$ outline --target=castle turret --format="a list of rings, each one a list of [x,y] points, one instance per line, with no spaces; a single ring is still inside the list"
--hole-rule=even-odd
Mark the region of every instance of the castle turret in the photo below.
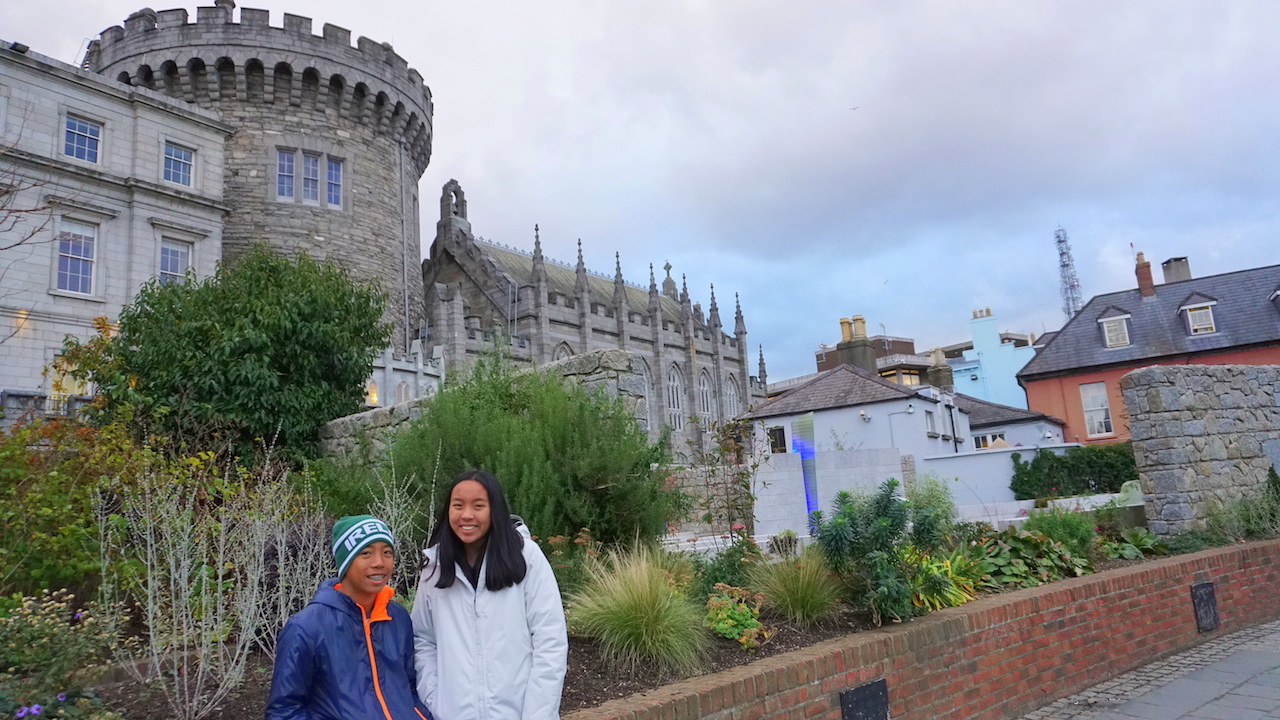
[[[387,45],[361,36],[353,47],[350,31],[327,23],[316,36],[310,18],[285,13],[282,27],[271,27],[268,10],[242,9],[236,22],[232,0],[218,0],[214,7],[200,7],[193,23],[185,9],[136,11],[123,25],[107,28],[89,45],[84,62],[88,69],[128,84],[149,88],[202,107],[215,109],[235,130],[225,145],[224,200],[229,209],[222,236],[224,259],[234,261],[254,243],[264,241],[284,254],[301,251],[337,262],[360,281],[378,284],[387,294],[387,320],[394,322],[393,349],[405,353],[422,320],[423,288],[419,264],[418,181],[430,161],[433,101],[421,75]],[[465,220],[465,204],[459,195],[444,214]]]

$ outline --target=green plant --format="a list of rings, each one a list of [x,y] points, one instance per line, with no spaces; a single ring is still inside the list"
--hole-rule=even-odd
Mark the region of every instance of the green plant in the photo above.
[[[797,534],[792,530],[787,529],[776,534],[770,538],[767,545],[769,554],[781,558],[793,558],[797,556],[799,552],[799,540]]]
[[[947,539],[950,547],[964,547],[981,541],[995,533],[994,527],[986,521],[964,521],[953,523]]]
[[[1207,548],[1230,544],[1232,539],[1205,526],[1204,528],[1190,528],[1177,535],[1171,536],[1163,541],[1170,554],[1184,554],[1198,552]]]
[[[1131,442],[1096,444],[1071,448],[1061,455],[1045,449],[1038,450],[1030,461],[1023,461],[1021,453],[1013,453],[1011,457],[1014,467],[1011,489],[1018,501],[1047,497],[1065,497],[1082,494],[1118,492],[1125,481],[1138,480]]]
[[[589,577],[587,564],[590,559],[600,558],[601,544],[592,537],[589,529],[583,527],[576,536],[558,535],[543,538],[534,536],[551,564],[562,597],[567,597],[578,591],[587,581]]]
[[[1086,513],[1061,507],[1055,505],[1044,510],[1031,512],[1023,523],[1023,528],[1029,532],[1042,534],[1064,545],[1077,557],[1086,557],[1096,536],[1094,517]]]
[[[898,481],[891,479],[883,483],[874,495],[860,498],[847,491],[838,492],[834,498],[832,516],[827,520],[819,510],[810,515],[811,531],[829,566],[838,573],[853,590],[860,605],[869,612],[877,626],[888,620],[902,621],[918,613],[912,599],[909,569],[903,557],[909,542],[908,526],[911,520],[911,506],[897,495]]]
[[[912,602],[918,607],[931,611],[947,607],[958,606],[973,599],[975,593],[973,588],[966,577],[955,575],[948,558],[936,558],[913,548],[903,556],[907,566],[907,575],[912,594]]]
[[[600,559],[589,561],[590,578],[582,589],[570,595],[568,620],[574,632],[598,640],[606,661],[633,672],[641,663],[654,665],[665,671],[690,671],[702,666],[708,638],[702,624],[703,612],[701,603],[695,604],[685,597],[649,547],[641,545],[628,552],[612,551]]]
[[[687,443],[687,464],[680,472],[690,490],[690,499],[695,517],[715,532],[752,535],[754,522],[754,505],[759,487],[756,477],[758,469],[768,455],[765,440],[754,432],[751,422],[746,420],[708,421],[695,415],[691,420],[694,438]]]
[[[811,625],[829,614],[836,608],[842,588],[839,580],[826,565],[819,550],[811,547],[804,550],[798,558],[788,558],[775,562],[759,563],[751,569],[747,586],[763,595],[765,604],[779,612],[789,620],[802,625]]]
[[[717,583],[738,587],[746,585],[752,568],[762,563],[764,557],[758,546],[752,538],[745,536],[736,536],[730,545],[714,555],[698,567],[697,577],[693,584],[692,592],[695,597],[705,597]]]
[[[264,439],[295,450],[314,451],[318,425],[359,409],[374,357],[387,343],[391,325],[382,321],[385,296],[371,286],[352,282],[339,266],[300,255],[291,260],[259,245],[233,264],[222,266],[209,278],[167,283],[154,279],[143,285],[135,299],[120,312],[115,333],[103,323],[97,336],[84,343],[69,335],[59,365],[62,371],[97,387],[97,417],[109,419],[137,410],[137,417],[157,421],[160,431],[184,439],[203,439],[209,427],[220,427],[246,456]]]
[[[935,548],[940,546],[951,533],[956,520],[956,508],[951,491],[947,484],[932,473],[926,473],[905,487],[905,496],[912,510],[913,530],[913,544],[919,548]]]
[[[1274,494],[1265,490],[1262,492],[1247,496],[1230,499],[1224,502],[1216,501],[1209,503],[1205,517],[1206,526],[1211,532],[1238,540],[1269,538],[1280,536],[1280,494]]]
[[[723,637],[737,641],[744,650],[753,650],[758,648],[760,639],[768,638],[769,632],[759,620],[760,607],[764,598],[760,593],[753,594],[742,588],[716,583],[706,602],[706,614],[704,625]]]
[[[448,384],[424,405],[422,416],[397,438],[390,453],[397,473],[415,478],[423,501],[434,507],[427,483],[432,476],[451,477],[460,469],[478,467],[490,471],[501,481],[511,506],[527,523],[532,533],[540,536],[571,535],[588,526],[597,539],[609,546],[661,535],[679,503],[679,488],[669,487],[664,439],[652,444],[622,402],[565,381],[562,377],[533,372],[517,373],[510,361],[493,354],[479,358],[471,372]]]
[[[92,680],[92,673],[98,666],[109,662],[111,650],[119,639],[109,613],[100,612],[97,604],[90,602],[77,609],[76,600],[67,590],[42,591],[38,596],[16,598],[15,606],[0,616],[0,706],[0,714],[11,718],[21,708],[36,705],[52,709],[70,701],[73,706],[85,683]]]
[[[1092,571],[1087,558],[1074,556],[1066,547],[1044,535],[1011,527],[984,540],[981,547],[993,568],[990,574],[993,581],[1002,586],[1030,587],[1044,583],[1085,574]]]

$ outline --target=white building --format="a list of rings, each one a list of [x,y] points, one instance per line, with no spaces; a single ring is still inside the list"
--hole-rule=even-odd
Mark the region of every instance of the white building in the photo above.
[[[94,334],[93,318],[115,319],[144,282],[152,278],[179,279],[190,271],[200,277],[213,272],[222,253],[224,144],[232,129],[217,114],[142,88],[128,86],[35,53],[18,44],[0,41],[0,187],[0,254],[0,386],[6,423],[27,411],[60,411],[64,398],[49,398],[53,385],[42,369],[56,357],[67,334],[86,339]]]

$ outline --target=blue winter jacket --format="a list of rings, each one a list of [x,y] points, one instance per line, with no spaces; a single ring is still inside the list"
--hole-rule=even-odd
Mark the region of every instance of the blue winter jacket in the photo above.
[[[335,589],[336,578],[324,582],[308,605],[288,620],[279,635],[271,690],[265,714],[266,720],[432,720],[430,713],[418,699],[411,620],[407,611],[397,603],[389,602],[394,591],[385,587],[378,596],[372,613],[367,613],[349,597]]]

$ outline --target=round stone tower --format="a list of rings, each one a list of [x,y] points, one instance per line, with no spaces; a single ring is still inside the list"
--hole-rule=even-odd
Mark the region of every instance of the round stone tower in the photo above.
[[[236,129],[225,148],[224,203],[232,208],[223,230],[223,259],[233,260],[255,242],[265,242],[285,253],[304,250],[314,257],[333,259],[360,281],[378,283],[388,296],[387,319],[396,326],[391,345],[398,355],[407,351],[423,321],[417,184],[430,159],[432,102],[421,75],[387,45],[361,36],[353,48],[349,30],[325,23],[321,36],[312,33],[312,19],[285,13],[282,27],[271,27],[267,10],[241,8],[238,22],[233,19],[234,0],[216,0],[214,7],[200,7],[192,24],[186,10],[140,10],[90,43],[84,64],[91,70],[129,84],[150,88],[218,112]]]

